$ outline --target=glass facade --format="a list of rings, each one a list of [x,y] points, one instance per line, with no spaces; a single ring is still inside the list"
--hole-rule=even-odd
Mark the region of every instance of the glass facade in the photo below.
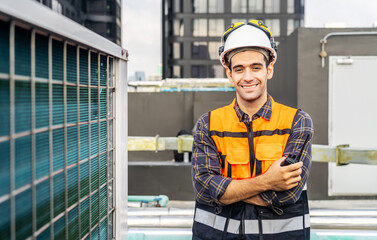
[[[174,19],[176,20],[173,20],[173,35],[176,36],[183,36],[184,34],[184,27],[183,20],[178,19]]]
[[[194,37],[204,37],[208,35],[207,24],[207,19],[194,19],[193,22],[193,28],[192,33]]]
[[[191,69],[191,74],[193,78],[206,78],[207,76],[207,67],[202,65],[193,65]]]
[[[176,59],[180,59],[182,55],[181,52],[181,43],[176,42],[174,43],[173,44],[173,48],[172,50],[173,54],[173,58]]]
[[[224,20],[222,19],[209,19],[208,26],[208,36],[213,37],[218,37],[222,35],[224,31]]]
[[[263,11],[263,0],[248,0],[248,7],[249,13],[262,13]]]
[[[25,29],[17,26],[12,22],[0,21],[0,106],[1,110],[0,147],[2,158],[0,162],[0,207],[2,215],[0,219],[0,239],[85,239],[112,239],[113,215],[115,208],[113,200],[113,176],[111,167],[113,163],[113,138],[112,129],[114,118],[112,105],[113,99],[113,57],[77,45],[73,45],[50,35],[37,33],[34,29]]]
[[[287,22],[287,35],[289,35],[293,32],[295,28],[294,27],[294,20],[292,19],[288,19]]]
[[[208,57],[208,51],[207,42],[193,42],[192,45],[192,56],[191,54],[192,59],[207,59]]]
[[[279,13],[280,11],[280,0],[265,0],[265,13]]]
[[[207,0],[193,0],[193,6],[192,4],[193,12],[196,13],[207,13]]]
[[[295,12],[295,9],[294,4],[295,0],[287,0],[287,13],[290,13],[291,14]]]
[[[236,19],[232,19],[231,22],[234,23],[241,22],[246,23],[248,20],[244,18],[234,18]]]
[[[172,4],[173,6],[172,5],[173,11],[174,13],[178,13],[182,12],[182,0],[173,0]]]
[[[224,0],[192,0],[192,12],[195,13],[223,13],[224,11]]]
[[[224,11],[224,0],[208,0],[208,13],[223,13]]]
[[[222,65],[212,65],[211,67],[210,65],[210,69],[209,76],[211,78],[225,78],[225,70]]]
[[[234,13],[246,13],[247,11],[247,0],[231,0],[231,12]]]
[[[221,43],[219,42],[209,42],[208,44],[208,48],[209,58],[213,60],[217,60],[219,59],[219,55],[218,52],[219,48],[221,45]]]
[[[173,66],[173,78],[180,78],[182,77],[181,70],[181,66],[177,65],[175,66]]]

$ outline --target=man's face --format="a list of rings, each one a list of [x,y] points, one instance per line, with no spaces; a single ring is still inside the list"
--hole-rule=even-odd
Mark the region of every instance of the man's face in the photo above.
[[[230,82],[234,84],[237,94],[237,101],[252,102],[262,98],[267,95],[267,80],[272,78],[273,74],[273,65],[271,62],[267,68],[263,54],[253,51],[245,51],[236,54],[232,57],[231,62],[231,69],[227,68],[227,75]]]

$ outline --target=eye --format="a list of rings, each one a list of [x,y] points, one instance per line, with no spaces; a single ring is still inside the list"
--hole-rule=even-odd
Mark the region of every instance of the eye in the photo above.
[[[241,68],[236,68],[235,67],[234,72],[238,73],[242,72],[243,69]]]

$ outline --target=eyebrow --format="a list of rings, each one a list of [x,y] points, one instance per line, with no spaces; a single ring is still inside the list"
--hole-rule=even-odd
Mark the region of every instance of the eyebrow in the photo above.
[[[258,62],[257,63],[253,63],[248,66],[254,67],[252,66],[262,66],[263,68],[263,64]],[[232,67],[233,69],[236,68],[240,67],[244,67],[244,65],[243,64],[239,64],[237,65],[236,65]]]

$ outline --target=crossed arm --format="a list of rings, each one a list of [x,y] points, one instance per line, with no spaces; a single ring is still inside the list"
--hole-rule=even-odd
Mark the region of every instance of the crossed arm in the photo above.
[[[204,115],[198,120],[197,129],[194,139],[192,163],[194,191],[197,201],[211,205],[215,204],[220,205],[225,205],[240,201],[262,206],[271,205],[279,207],[283,204],[287,204],[294,203],[300,195],[303,189],[309,174],[311,163],[311,144],[308,144],[303,154],[301,162],[287,166],[279,166],[285,157],[274,162],[266,173],[255,178],[239,180],[234,180],[222,176],[221,167],[217,157],[217,150],[215,145],[208,135],[208,115]],[[303,144],[304,135],[313,132],[311,118],[305,113],[301,113],[295,121],[293,131],[285,149],[284,156],[301,148]]]
[[[301,173],[302,161],[291,165],[285,166],[279,166],[284,161],[285,157],[284,157],[274,162],[266,173],[261,175],[254,178],[245,179],[241,180],[232,180],[219,200],[221,204],[222,203],[227,205],[235,202],[242,201],[257,205],[266,206],[268,203],[260,198],[259,194],[268,190],[279,191],[285,191],[297,186],[299,181],[301,180]]]

